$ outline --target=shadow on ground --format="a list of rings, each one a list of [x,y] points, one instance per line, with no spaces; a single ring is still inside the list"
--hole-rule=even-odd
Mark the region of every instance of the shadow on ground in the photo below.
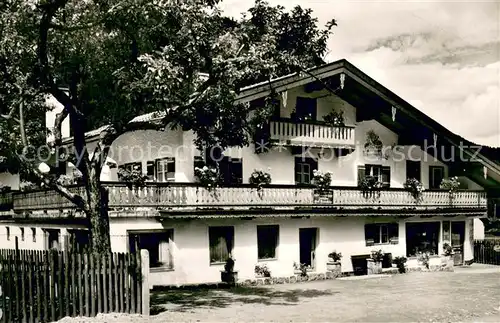
[[[339,292],[332,292],[323,290],[307,289],[294,289],[283,291],[277,291],[270,288],[260,287],[236,287],[220,289],[206,287],[194,289],[164,289],[152,291],[151,296],[151,315],[155,315],[165,311],[188,311],[195,308],[223,308],[235,303],[292,306],[298,303],[301,299],[332,295]]]

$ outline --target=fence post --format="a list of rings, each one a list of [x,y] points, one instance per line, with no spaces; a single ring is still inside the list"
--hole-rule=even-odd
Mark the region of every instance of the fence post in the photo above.
[[[149,278],[149,251],[144,249],[140,251],[141,257],[141,265],[142,287],[142,315],[149,316],[150,310],[150,301]]]

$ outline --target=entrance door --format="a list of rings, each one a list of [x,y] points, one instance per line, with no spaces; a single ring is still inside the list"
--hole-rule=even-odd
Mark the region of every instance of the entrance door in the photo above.
[[[300,228],[299,231],[299,237],[300,259],[300,263],[305,264],[314,268],[315,266],[315,251],[317,244],[317,236],[318,228]]]
[[[454,265],[463,265],[463,261],[464,257],[463,255],[464,251],[465,229],[465,221],[460,221],[456,222],[451,222],[451,245],[453,249],[454,255]]]

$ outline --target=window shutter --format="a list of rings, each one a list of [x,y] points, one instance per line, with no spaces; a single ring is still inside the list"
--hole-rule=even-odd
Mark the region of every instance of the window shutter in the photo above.
[[[365,224],[365,238],[366,246],[373,246],[375,241],[375,236],[377,233],[377,226],[373,224]]]
[[[295,173],[295,184],[299,184],[301,181],[301,170],[300,157],[295,157],[295,163],[294,167]]]
[[[176,169],[175,171],[175,158],[169,158],[167,164],[167,172],[170,173],[175,173]]]
[[[388,230],[390,242],[392,244],[398,244],[399,240],[399,227],[398,223],[391,223],[389,224],[388,225]]]
[[[148,161],[147,164],[147,176],[150,178],[148,179],[154,180],[155,178],[155,165],[154,161]]]
[[[366,176],[366,170],[364,165],[361,165],[357,167],[357,172],[358,186]]]
[[[231,182],[234,184],[241,184],[243,180],[242,175],[243,177],[242,168],[242,159],[232,159],[231,162]]]
[[[391,171],[389,166],[383,166],[382,169],[382,177],[384,184],[385,187],[390,187],[391,177]]]

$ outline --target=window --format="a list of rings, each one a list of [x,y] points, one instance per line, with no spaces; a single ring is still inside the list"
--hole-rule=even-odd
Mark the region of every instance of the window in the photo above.
[[[147,161],[146,169],[146,174],[150,180],[154,180],[156,176],[155,171],[155,162],[153,161]]]
[[[296,102],[295,117],[297,121],[316,120],[317,120],[317,99],[315,98],[297,97]]]
[[[365,224],[365,236],[366,246],[369,246],[377,244],[398,244],[398,236],[399,228],[398,223],[379,223],[375,224]]]
[[[391,174],[390,167],[388,166],[375,165],[371,165],[367,164],[367,165],[358,166],[358,183],[360,183],[365,177],[369,176],[373,176],[377,178],[380,183],[381,181],[383,187],[387,188],[390,187]]]
[[[121,165],[117,168],[125,170],[129,172],[136,170],[142,172],[142,163],[140,162],[137,162],[133,163],[129,163]],[[119,180],[121,180],[120,176],[119,175]]]
[[[407,160],[406,163],[406,178],[409,179],[415,179],[419,181],[421,181],[421,165],[420,161],[415,161]]]
[[[58,229],[45,229],[44,231],[46,235],[47,239],[47,249],[54,249],[59,250],[60,246],[58,245],[60,244],[59,240],[60,230]]]
[[[234,227],[209,227],[210,260],[211,263],[224,263],[229,257],[232,252],[234,243]]]
[[[242,159],[232,158],[228,157],[224,157],[219,164],[219,168],[221,173],[223,183],[226,185],[232,185],[241,184],[243,181],[242,163]]]
[[[32,234],[32,241],[35,242],[36,242],[36,228],[31,228]]]
[[[174,181],[175,179],[175,159],[170,157],[169,158],[159,159],[156,160],[156,181],[161,182]]]
[[[68,230],[69,236],[69,244],[66,250],[70,250],[72,252],[80,253],[83,252],[90,247],[90,234],[88,230],[81,230],[75,229],[77,230]]]
[[[421,252],[428,252],[432,255],[438,255],[438,248],[440,228],[440,222],[421,222],[419,223],[406,223],[406,237],[407,253],[407,257],[415,256]]]
[[[429,166],[429,188],[432,189],[439,189],[442,181],[444,177],[444,167],[440,166]]]
[[[173,257],[173,228],[168,230],[144,232],[129,232],[129,250],[133,253],[143,249],[149,250],[150,268],[159,268],[172,269],[174,268]]]
[[[263,225],[261,226],[257,226],[257,234],[258,256],[258,260],[271,259],[277,259],[277,252],[279,236],[279,225]]]
[[[6,227],[6,233],[7,239],[9,242],[10,238],[10,227]]]
[[[21,241],[24,241],[25,239],[25,233],[24,228],[20,228],[21,236]]]
[[[310,184],[313,176],[313,171],[318,169],[318,162],[312,158],[296,157],[295,160],[295,180],[296,184]]]

